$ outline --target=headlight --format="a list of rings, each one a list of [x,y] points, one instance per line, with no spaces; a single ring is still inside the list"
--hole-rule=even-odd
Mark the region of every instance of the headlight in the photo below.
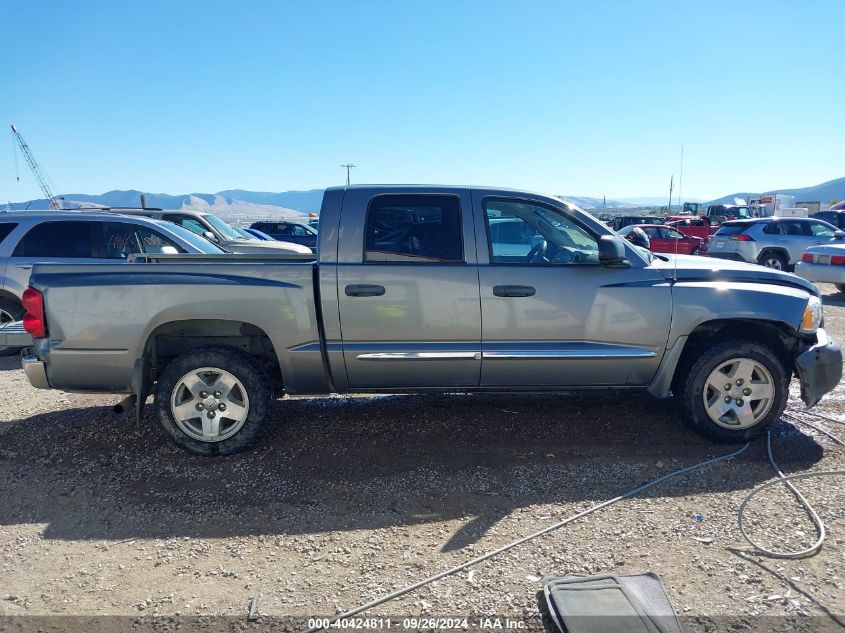
[[[822,302],[817,296],[811,296],[804,311],[799,331],[800,333],[811,334],[816,332],[821,322],[823,314]]]

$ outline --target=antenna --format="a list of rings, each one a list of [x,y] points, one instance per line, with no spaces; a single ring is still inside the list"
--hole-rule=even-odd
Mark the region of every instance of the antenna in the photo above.
[[[342,164],[341,167],[346,168],[347,172],[347,185],[350,185],[350,172],[351,168],[353,168],[357,166],[353,164]]]

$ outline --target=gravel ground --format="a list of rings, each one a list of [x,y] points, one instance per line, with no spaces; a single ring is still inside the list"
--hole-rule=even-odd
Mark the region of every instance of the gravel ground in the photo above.
[[[167,444],[148,406],[142,423],[110,411],[117,398],[38,391],[29,386],[16,359],[0,359],[0,616],[43,615],[131,616],[132,625],[181,621],[170,616],[230,616],[226,624],[244,623],[253,595],[262,619],[296,629],[313,616],[330,616],[496,548],[668,472],[737,449],[708,443],[681,427],[671,403],[623,392],[562,397],[469,395],[286,399],[274,403],[275,426],[262,446],[244,455],[211,459],[191,457]],[[827,523],[829,538],[821,553],[798,562],[765,558],[748,551],[737,530],[736,511],[747,492],[774,476],[761,441],[737,458],[675,479],[371,611],[368,616],[496,616],[540,628],[537,593],[542,575],[572,573],[657,573],[689,631],[845,629],[845,487],[840,477],[799,483]],[[777,424],[773,445],[780,467],[787,473],[845,468],[845,450],[815,431],[784,421]],[[778,488],[761,496],[749,512],[750,528],[762,544],[799,546],[815,539],[813,527],[788,494]],[[828,331],[845,340],[845,298],[824,285]],[[841,385],[814,411],[845,421],[845,389]],[[807,419],[845,438],[843,426],[803,415]],[[802,415],[794,382],[790,409]]]

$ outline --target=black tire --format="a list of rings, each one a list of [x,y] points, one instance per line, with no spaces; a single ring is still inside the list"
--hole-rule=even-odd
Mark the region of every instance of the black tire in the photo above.
[[[699,254],[699,249],[697,248],[693,248],[690,253],[690,255],[694,256],[698,256]]]
[[[221,346],[210,346],[196,349],[181,355],[168,364],[157,382],[155,393],[156,410],[160,423],[172,443],[193,454],[204,456],[229,455],[245,450],[255,443],[266,430],[271,394],[270,382],[268,377],[251,356],[238,349]],[[248,407],[245,422],[231,437],[217,441],[203,441],[190,436],[177,423],[172,412],[171,397],[178,383],[192,370],[210,367],[225,370],[243,384],[248,400]]]
[[[694,362],[686,367],[679,367],[680,372],[688,369],[684,375],[679,376],[677,396],[685,423],[697,432],[719,442],[732,443],[745,441],[763,434],[782,415],[787,403],[789,382],[791,374],[777,354],[770,348],[760,343],[748,340],[734,339],[716,345],[708,349]],[[735,358],[745,358],[760,363],[771,375],[774,392],[770,408],[766,414],[752,426],[744,428],[725,428],[711,419],[707,412],[704,401],[706,383],[711,373],[723,363]]]
[[[0,325],[8,321],[15,321],[20,320],[23,316],[24,310],[21,304],[10,299],[0,298]],[[19,353],[22,348],[18,347],[0,347],[0,357],[9,356]]]
[[[839,293],[845,293],[845,284],[835,284],[836,287]]]
[[[761,254],[758,258],[758,264],[760,265],[778,270],[786,271],[788,267],[788,261],[782,254],[770,251]]]

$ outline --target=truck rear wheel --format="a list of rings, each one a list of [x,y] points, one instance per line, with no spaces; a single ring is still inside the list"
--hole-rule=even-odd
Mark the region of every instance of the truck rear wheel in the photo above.
[[[782,414],[786,406],[790,374],[779,357],[768,346],[749,340],[735,339],[716,345],[705,352],[690,366],[686,376],[682,376],[677,395],[686,423],[698,432],[718,441],[727,442],[740,442],[763,434]]]
[[[190,453],[207,456],[232,454],[250,447],[266,429],[270,398],[270,381],[265,373],[248,354],[234,348],[214,346],[195,349],[180,356],[168,365],[158,380],[155,397],[159,421],[172,442]]]

